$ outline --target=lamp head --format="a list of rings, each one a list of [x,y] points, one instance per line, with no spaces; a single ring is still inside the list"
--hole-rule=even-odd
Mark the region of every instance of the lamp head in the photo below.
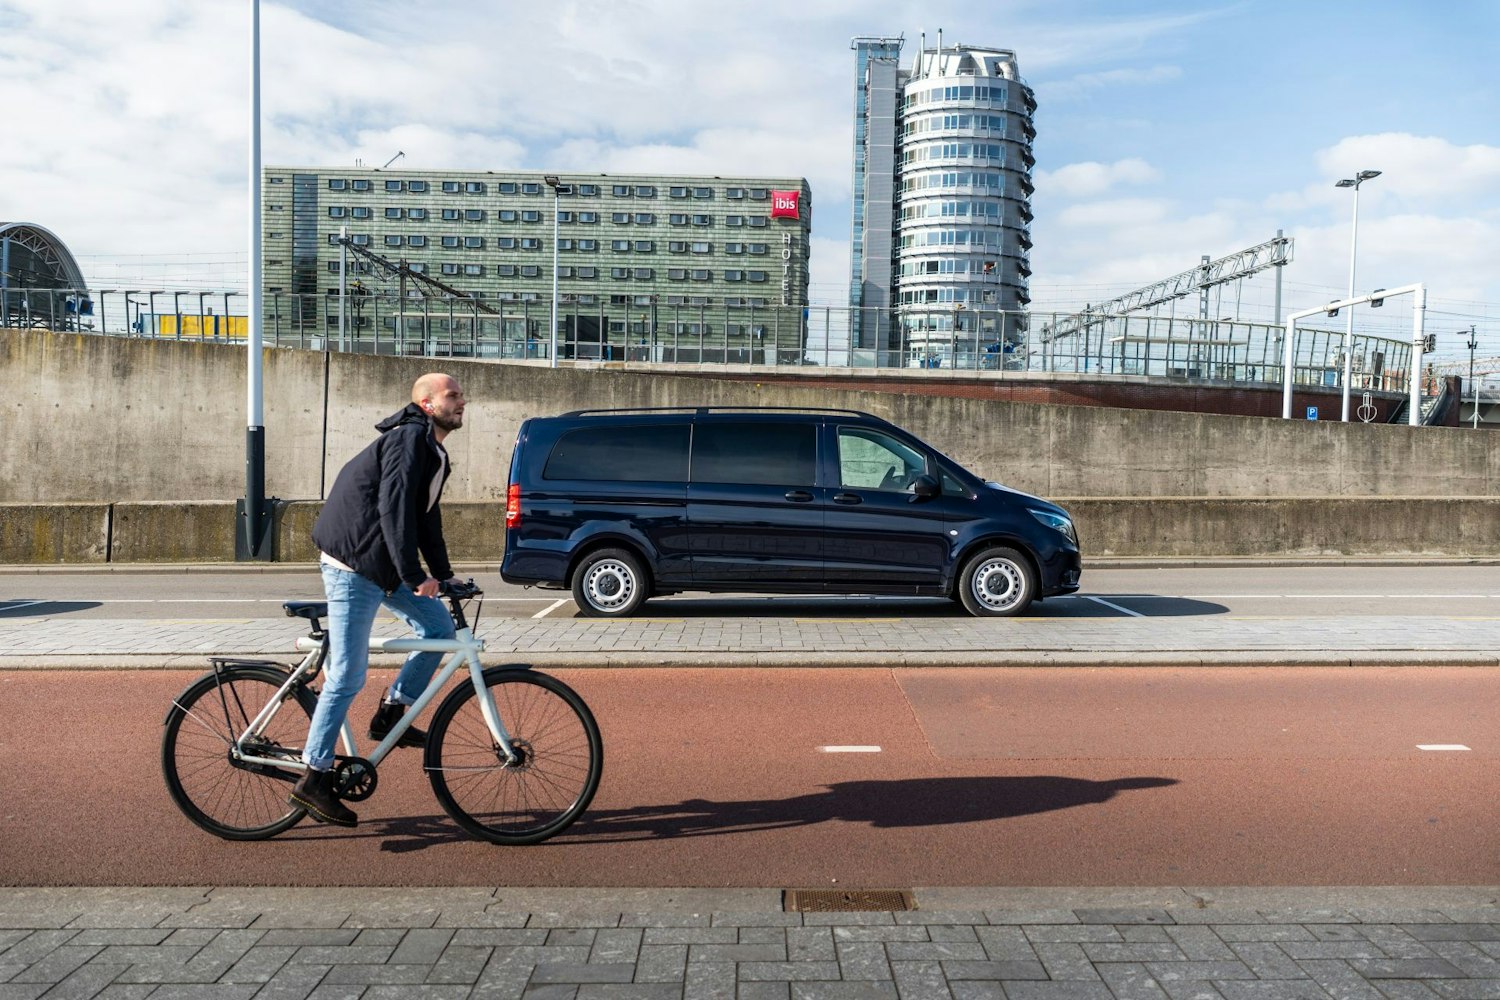
[[[1363,181],[1375,178],[1381,175],[1382,171],[1376,170],[1362,170],[1356,176],[1358,181]]]
[[[544,181],[549,187],[556,188],[559,186],[559,178],[555,175],[544,175]]]
[[[1357,182],[1353,179],[1341,179],[1336,183],[1336,187],[1343,188],[1354,187]]]

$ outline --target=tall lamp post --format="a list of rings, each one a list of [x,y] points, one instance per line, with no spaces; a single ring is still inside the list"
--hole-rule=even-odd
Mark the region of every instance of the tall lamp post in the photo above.
[[[1354,193],[1348,298],[1354,298],[1358,215],[1358,202],[1359,187],[1363,182],[1379,176],[1382,172],[1378,170],[1361,170],[1352,178],[1341,179],[1335,185],[1340,188],[1354,188]],[[1343,364],[1341,420],[1347,423],[1350,419],[1350,394],[1352,375],[1352,348],[1353,312],[1351,306],[1346,319],[1346,332],[1343,345]]]
[[[1475,351],[1477,347],[1477,338],[1474,325],[1470,324],[1469,337],[1466,345],[1470,353],[1469,382],[1471,389],[1473,415],[1472,426],[1476,430],[1478,426],[1479,396],[1477,384],[1474,379]]]
[[[559,289],[558,280],[559,258],[559,224],[558,211],[560,190],[562,186],[557,175],[544,175],[544,181],[552,191],[554,200],[553,223],[552,285],[551,300],[551,321],[549,359],[550,367],[557,368],[557,334]]]

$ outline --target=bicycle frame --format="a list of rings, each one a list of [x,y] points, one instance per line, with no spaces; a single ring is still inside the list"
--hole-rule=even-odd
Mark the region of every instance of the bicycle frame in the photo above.
[[[450,654],[423,692],[366,759],[376,767],[394,747],[415,719],[432,701],[462,665],[467,664],[482,715],[494,739],[505,753],[508,764],[516,764],[518,757],[483,679],[483,671],[478,655],[484,648],[483,640],[475,638],[470,627],[459,629],[453,640],[397,638],[371,639],[371,652],[397,652],[430,651]],[[242,762],[275,766],[285,770],[306,771],[306,762],[258,756],[245,750],[245,741],[262,731],[284,704],[283,695],[319,662],[325,640],[304,636],[296,639],[296,648],[310,653],[287,679],[279,690],[237,739],[232,752]],[[348,756],[358,756],[352,728],[346,718],[340,730],[340,737]]]

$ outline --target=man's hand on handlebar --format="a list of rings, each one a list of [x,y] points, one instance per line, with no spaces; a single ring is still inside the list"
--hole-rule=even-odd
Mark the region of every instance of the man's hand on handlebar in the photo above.
[[[472,579],[465,581],[456,576],[440,583],[440,591],[443,596],[462,599],[479,596],[482,592]]]

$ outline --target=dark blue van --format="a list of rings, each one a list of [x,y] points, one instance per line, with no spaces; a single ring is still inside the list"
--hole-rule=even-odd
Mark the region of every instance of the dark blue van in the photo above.
[[[571,591],[583,615],[627,617],[651,596],[687,591],[928,595],[951,597],[977,616],[1014,616],[1042,597],[1075,592],[1082,568],[1074,524],[1064,508],[983,480],[899,428],[871,414],[845,410],[706,407],[583,411],[526,420],[520,427],[508,475],[504,581]]]

